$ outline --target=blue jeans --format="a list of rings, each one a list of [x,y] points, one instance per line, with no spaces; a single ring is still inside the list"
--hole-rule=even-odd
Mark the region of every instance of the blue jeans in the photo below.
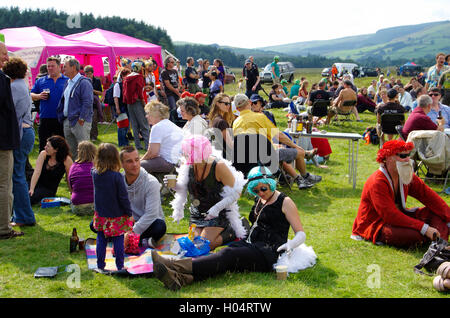
[[[128,138],[127,137],[128,127],[123,127],[125,128],[118,128],[118,145],[119,147],[128,146],[129,144]]]
[[[14,197],[13,206],[13,222],[28,224],[32,224],[36,222],[34,213],[31,207],[28,184],[26,180],[25,167],[28,155],[32,150],[34,145],[35,137],[34,129],[31,127],[29,128],[23,128],[23,135],[21,140],[19,149],[13,151],[14,160],[13,181],[13,193]]]

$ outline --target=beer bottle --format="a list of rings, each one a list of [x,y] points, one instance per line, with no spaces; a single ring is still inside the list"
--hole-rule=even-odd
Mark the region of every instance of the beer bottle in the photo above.
[[[79,237],[78,237],[76,228],[73,228],[72,236],[70,238],[70,253],[71,253],[75,252],[79,241]]]

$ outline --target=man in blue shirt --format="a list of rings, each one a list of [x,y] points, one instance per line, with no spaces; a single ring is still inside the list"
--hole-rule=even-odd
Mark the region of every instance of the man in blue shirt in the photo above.
[[[37,79],[31,91],[31,96],[34,102],[40,100],[40,109],[39,114],[40,122],[38,130],[39,140],[39,151],[42,151],[46,145],[47,139],[53,135],[59,135],[64,137],[63,127],[57,118],[56,109],[63,93],[64,86],[68,79],[69,78],[61,74],[60,59],[56,57],[49,57],[47,60],[48,75]]]

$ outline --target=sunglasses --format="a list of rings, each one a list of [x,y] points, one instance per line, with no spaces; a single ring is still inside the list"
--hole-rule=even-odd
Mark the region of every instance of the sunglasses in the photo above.
[[[410,156],[410,153],[406,153],[408,154],[397,154],[397,155],[399,158],[404,159]]]
[[[260,192],[266,192],[268,189],[268,187],[264,187],[264,186],[259,189],[254,188],[253,191],[254,193],[258,194]]]
[[[432,93],[434,94],[429,94],[430,98],[432,96],[440,96],[440,94],[438,93]]]
[[[224,105],[231,106],[231,104],[232,103],[228,102],[219,101],[219,103],[226,104]]]

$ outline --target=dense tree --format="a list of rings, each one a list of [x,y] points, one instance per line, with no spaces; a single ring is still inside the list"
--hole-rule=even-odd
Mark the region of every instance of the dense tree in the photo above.
[[[142,21],[137,21],[134,19],[125,19],[117,16],[109,17],[95,17],[92,13],[88,14],[79,14],[79,26],[76,19],[70,19],[68,20],[75,23],[75,28],[71,23],[67,23],[69,14],[64,12],[58,12],[54,9],[48,9],[44,10],[36,9],[26,9],[22,10],[17,7],[10,8],[0,8],[0,28],[11,28],[32,26],[36,26],[53,33],[64,36],[70,34],[82,32],[97,28],[103,29],[128,35],[149,42],[159,45],[170,51],[174,49],[172,41],[165,30],[147,24]]]

